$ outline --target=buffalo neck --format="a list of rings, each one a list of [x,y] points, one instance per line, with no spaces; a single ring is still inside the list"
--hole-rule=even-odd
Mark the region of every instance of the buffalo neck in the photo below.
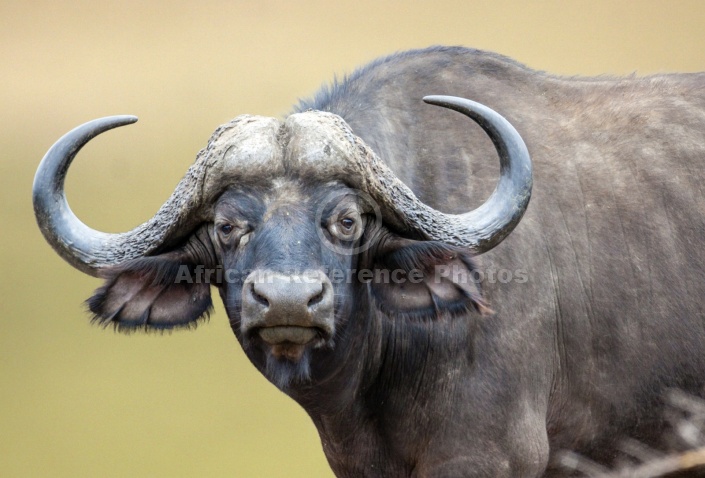
[[[408,474],[421,447],[433,440],[432,431],[442,428],[457,391],[458,378],[471,372],[473,365],[473,343],[476,321],[474,317],[452,318],[442,317],[430,322],[418,322],[390,318],[373,309],[362,310],[358,309],[332,353],[327,357],[330,374],[312,384],[287,391],[307,412],[318,429],[326,456],[334,470],[342,476],[362,476],[369,473],[356,468],[364,461],[374,464],[386,475]],[[357,304],[369,304],[368,300]]]

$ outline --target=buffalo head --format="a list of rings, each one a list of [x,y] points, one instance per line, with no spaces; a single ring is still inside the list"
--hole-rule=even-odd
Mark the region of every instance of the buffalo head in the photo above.
[[[459,111],[478,122],[495,143],[501,162],[500,180],[494,194],[479,208],[461,215],[444,214],[422,203],[337,115],[313,111],[290,115],[285,121],[244,115],[218,128],[172,195],[152,219],[127,233],[109,234],[93,230],[76,218],[66,202],[63,184],[70,163],[82,146],[101,132],[137,121],[134,117],[111,117],[92,121],[71,131],[52,147],[40,165],[34,184],[34,203],[37,220],[46,239],[63,258],[82,271],[107,280],[88,302],[96,321],[123,329],[165,329],[192,325],[209,313],[211,285],[219,290],[234,331],[252,362],[280,388],[329,374],[337,362],[323,359],[325,354],[335,354],[342,344],[351,348],[364,317],[384,315],[394,320],[430,320],[486,308],[473,278],[471,256],[489,250],[505,238],[518,223],[528,205],[531,189],[531,165],[525,145],[513,127],[493,110],[468,100],[450,97],[427,97],[425,101]],[[455,268],[454,274],[437,274],[440,265]]]

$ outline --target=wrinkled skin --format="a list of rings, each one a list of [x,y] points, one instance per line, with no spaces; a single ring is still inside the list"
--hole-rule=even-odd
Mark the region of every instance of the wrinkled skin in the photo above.
[[[254,364],[285,391],[300,386],[310,386],[310,382],[327,380],[337,373],[341,363],[328,355],[358,350],[353,343],[343,346],[347,339],[359,340],[360,333],[351,333],[350,328],[362,325],[350,321],[365,323],[353,305],[362,300],[369,303],[373,296],[385,302],[387,310],[401,319],[421,320],[422,313],[428,320],[438,313],[432,301],[419,297],[413,307],[396,299],[396,284],[373,280],[368,284],[360,282],[355,272],[361,270],[378,271],[382,269],[411,269],[402,261],[412,262],[418,270],[431,268],[442,260],[464,264],[457,258],[465,252],[444,245],[403,240],[382,227],[370,234],[374,220],[355,191],[338,184],[306,186],[304,181],[293,180],[268,189],[258,189],[256,193],[230,190],[221,197],[216,206],[215,241],[218,254],[225,269],[240,272],[236,281],[223,281],[220,291],[234,331]],[[316,327],[316,335],[310,343],[295,345],[290,337],[285,345],[267,343],[260,335],[262,329],[284,322],[290,323],[296,320],[290,304],[282,314],[271,317],[257,318],[248,303],[250,292],[244,286],[253,275],[247,271],[270,271],[285,277],[301,277],[305,271],[322,273],[333,280],[327,283],[334,306],[303,320],[311,322],[298,325]],[[449,281],[441,291],[443,284],[434,285],[434,294],[444,293],[447,301],[446,309],[464,313],[481,306],[476,297],[477,291],[473,283],[457,285],[470,287],[468,296],[459,293]],[[363,254],[352,254],[351,249],[363,242],[374,245]],[[307,283],[287,283],[284,290],[293,294]],[[397,287],[424,287],[424,282],[406,283]],[[353,272],[352,279],[345,278],[338,272]],[[275,301],[270,297],[269,309],[274,309]],[[289,347],[290,356],[278,349]]]
[[[210,306],[208,284],[173,284],[179,265],[216,267],[249,272],[233,281],[216,282],[234,331],[254,366],[306,409],[318,429],[325,454],[337,476],[529,477],[560,474],[553,462],[556,451],[569,448],[608,465],[615,459],[617,440],[628,435],[656,447],[662,434],[661,396],[671,386],[702,396],[705,383],[705,252],[705,74],[622,79],[566,79],[535,72],[502,57],[458,48],[440,48],[391,56],[370,66],[299,106],[337,113],[424,202],[446,212],[463,212],[486,196],[497,181],[493,147],[479,128],[471,132],[455,113],[424,106],[419,98],[433,92],[475,99],[504,114],[525,139],[536,168],[532,204],[516,230],[497,248],[472,260],[464,250],[401,233],[376,216],[352,191],[327,202],[330,191],[348,191],[341,180],[281,166],[232,186],[214,201],[215,218],[180,245],[157,255],[122,264],[105,273],[108,281],[89,303],[99,319],[137,325],[149,323],[140,313],[149,302],[156,327],[164,316],[168,327],[196,321]],[[409,289],[386,283],[333,281],[330,270],[423,270],[422,281]],[[486,279],[480,285],[469,279],[430,281],[438,265],[484,272]],[[269,315],[264,305],[294,303],[304,304],[293,327],[286,313]],[[303,269],[313,271],[313,287],[291,288],[281,285]],[[306,157],[311,151],[292,140],[280,146],[284,157]],[[273,286],[259,290],[252,271],[271,277]],[[490,280],[489,273],[509,270],[514,280]],[[280,164],[281,158],[259,160],[248,155],[253,164]],[[354,252],[362,244],[370,244],[364,252]],[[344,235],[351,218],[352,236]]]
[[[445,280],[435,283],[434,267],[443,265],[470,272],[473,263],[465,251],[439,243],[403,239],[385,228],[373,228],[374,218],[356,192],[340,184],[308,184],[299,178],[275,185],[265,180],[257,187],[230,189],[215,204],[215,222],[195,236],[182,248],[188,259],[180,257],[179,264],[207,264],[238,273],[218,285],[233,329],[253,364],[273,382],[309,410],[321,427],[343,426],[343,431],[355,423],[337,417],[369,414],[368,405],[395,404],[397,392],[402,396],[425,385],[414,376],[423,368],[444,370],[450,365],[457,369],[457,355],[441,353],[442,363],[433,358],[433,341],[439,352],[445,350],[443,343],[460,339],[461,348],[470,351],[474,323],[466,318],[486,310],[477,285],[467,273],[462,281]],[[267,343],[260,334],[260,328],[250,328],[247,323],[254,321],[244,305],[250,271],[272,271],[287,276],[315,270],[334,275],[333,271],[424,271],[423,280],[399,285],[383,281],[337,280],[333,282],[335,302],[332,330],[326,330],[304,345],[294,344],[291,336],[280,345]],[[336,449],[347,450],[353,445],[369,456],[377,466],[373,473],[407,474],[411,472],[414,450],[378,439],[375,425],[366,430],[357,430],[354,443],[338,443],[337,431],[324,441],[333,467],[339,474],[361,476],[369,471],[360,468],[360,455],[340,454]],[[138,269],[140,283],[152,283],[158,272],[158,259],[147,258],[122,266],[111,273],[115,276],[92,300],[91,307],[97,313],[112,317],[112,311],[101,308],[128,295]],[[406,349],[411,338],[429,341],[419,353]],[[290,313],[264,322],[267,328],[290,319]],[[340,230],[349,218],[363,234]],[[350,249],[363,243],[372,245],[363,253],[353,255]],[[364,389],[369,395],[363,400],[372,402],[362,407],[355,399]],[[411,379],[408,383],[388,375],[387,368]],[[444,378],[450,390],[457,378],[455,373]],[[395,407],[390,412],[403,415],[395,419],[402,423],[404,413]],[[174,276],[160,282],[173,288]],[[389,420],[384,406],[377,413]],[[123,309],[121,322],[130,323]],[[418,420],[414,419],[405,426],[416,427]],[[426,333],[439,334],[432,342]],[[400,294],[411,294],[414,300],[403,298]],[[401,341],[390,350],[390,341]],[[398,322],[406,325],[400,330],[394,324]],[[154,296],[149,287],[142,292]],[[321,211],[321,223],[314,220]],[[345,239],[362,235],[353,242]],[[445,324],[434,327],[433,320]],[[295,289],[303,284],[289,284]]]

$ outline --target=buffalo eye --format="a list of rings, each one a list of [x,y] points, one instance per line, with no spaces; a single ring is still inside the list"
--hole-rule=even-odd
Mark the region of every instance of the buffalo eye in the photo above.
[[[236,235],[235,233],[238,228],[234,225],[230,223],[222,223],[216,226],[217,234],[220,241],[224,243],[229,243],[233,241]]]
[[[354,219],[348,218],[344,218],[340,220],[341,227],[342,225],[343,230],[348,231],[348,232],[354,227],[355,223]]]
[[[222,218],[214,220],[214,233],[217,237],[218,241],[222,244],[236,246],[241,243],[242,239],[252,232],[252,228],[246,221],[237,219],[230,219]]]
[[[362,231],[360,227],[358,227],[358,217],[354,215],[340,215],[331,219],[328,228],[329,232],[335,237],[340,240],[347,241],[353,241],[358,239],[359,235]]]

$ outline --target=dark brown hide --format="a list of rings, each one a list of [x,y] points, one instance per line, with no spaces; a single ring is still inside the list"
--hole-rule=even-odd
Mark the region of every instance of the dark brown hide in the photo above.
[[[186,199],[169,201],[174,221],[167,230],[144,228],[167,241],[135,245],[145,257],[106,270],[110,280],[91,301],[92,310],[104,320],[150,321],[143,311],[154,305],[160,326],[191,324],[208,306],[203,285],[168,290],[170,301],[192,300],[190,309],[160,302],[165,276],[201,262],[248,274],[217,284],[235,334],[255,366],[305,408],[317,427],[326,456],[337,476],[508,477],[556,476],[553,460],[557,451],[570,448],[606,465],[615,461],[617,440],[628,436],[657,447],[664,427],[661,412],[662,393],[671,386],[704,397],[705,373],[705,74],[660,75],[642,78],[564,78],[534,71],[504,57],[468,49],[439,47],[396,54],[372,63],[300,104],[296,111],[320,110],[279,120],[243,116],[220,128],[180,186]],[[409,227],[388,207],[373,234],[374,211],[357,200],[339,199],[318,215],[332,193],[351,198],[368,179],[358,174],[368,163],[354,163],[374,153],[426,204],[446,213],[461,214],[483,203],[498,182],[497,152],[485,132],[457,113],[422,103],[428,94],[452,95],[477,101],[504,115],[523,137],[534,164],[534,188],[530,207],[512,234],[495,249],[476,257],[456,245],[433,241]],[[444,278],[403,287],[359,280],[336,282],[329,271],[457,267],[471,279]],[[281,282],[298,280],[302,268],[314,269],[314,285],[302,292],[282,293]],[[285,313],[268,314],[267,302],[297,298],[295,321]],[[134,251],[131,245],[82,270],[102,269]],[[259,291],[250,272],[264,271],[281,283]],[[363,229],[361,239],[347,240],[340,227]],[[316,309],[317,291],[331,287],[323,308]],[[315,136],[344,138],[329,150]],[[194,249],[192,230],[208,232]],[[365,239],[372,245],[362,253],[354,250]],[[333,172],[328,168],[339,159],[346,166]],[[318,128],[308,120],[340,126]],[[180,213],[195,203],[193,217]],[[66,258],[68,245],[55,245]],[[308,123],[307,136],[295,133]]]

